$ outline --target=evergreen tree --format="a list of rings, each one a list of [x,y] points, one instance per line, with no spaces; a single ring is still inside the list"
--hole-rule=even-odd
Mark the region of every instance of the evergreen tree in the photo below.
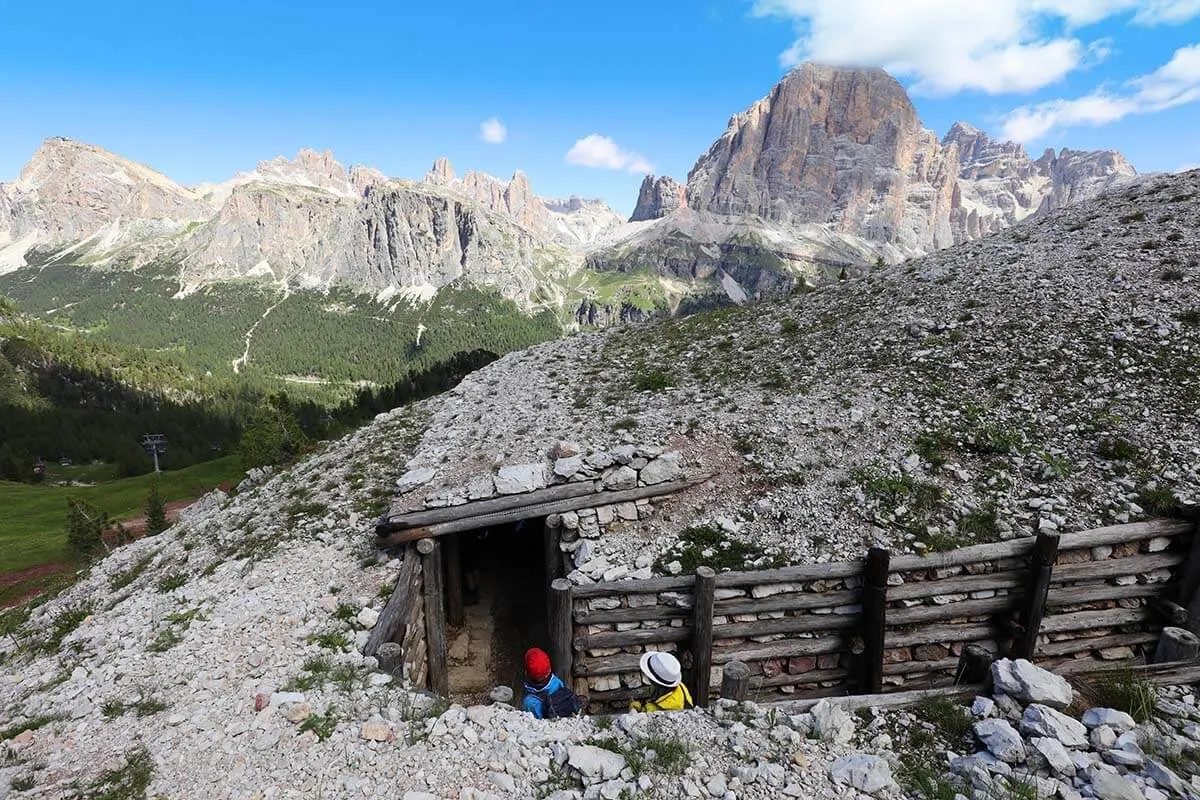
[[[170,525],[166,513],[166,504],[159,491],[157,481],[151,483],[145,506],[146,522],[146,535],[156,535],[166,530]]]
[[[108,524],[107,514],[94,506],[78,498],[68,498],[67,539],[68,546],[72,553],[78,557],[87,557],[97,552],[103,544],[102,535]]]

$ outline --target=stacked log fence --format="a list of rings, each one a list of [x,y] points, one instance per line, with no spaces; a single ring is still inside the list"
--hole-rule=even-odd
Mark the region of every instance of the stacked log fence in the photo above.
[[[746,687],[749,698],[762,702],[801,700],[825,696],[931,689],[954,685],[964,650],[1027,658],[1067,674],[1150,657],[1165,625],[1200,629],[1200,543],[1194,519],[1143,522],[1065,534],[1048,534],[930,554],[894,556],[877,547],[860,560],[713,574],[701,566],[694,575],[575,585],[559,579],[550,621],[557,668],[570,676],[593,712],[617,710],[652,693],[637,668],[641,652],[661,649],[678,654],[698,704],[720,695],[724,665],[739,662],[750,674],[728,684]]]
[[[409,544],[403,550],[400,570],[395,588],[371,632],[363,653],[378,659],[382,668],[414,686],[425,688],[430,682],[430,664],[428,640],[429,621],[426,612],[426,583],[424,579],[424,561],[415,544]]]

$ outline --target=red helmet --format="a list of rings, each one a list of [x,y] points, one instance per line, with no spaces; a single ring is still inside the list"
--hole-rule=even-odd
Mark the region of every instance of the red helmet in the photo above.
[[[538,648],[531,648],[526,653],[524,657],[526,674],[531,681],[538,682],[545,681],[550,675],[552,670],[549,656],[542,650]]]

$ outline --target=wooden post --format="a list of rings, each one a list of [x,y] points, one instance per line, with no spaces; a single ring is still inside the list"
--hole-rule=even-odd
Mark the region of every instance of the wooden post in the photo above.
[[[693,634],[692,643],[693,685],[691,691],[696,706],[705,708],[708,704],[710,695],[710,675],[712,663],[713,620],[715,598],[715,585],[716,571],[709,567],[701,566],[696,568],[693,596]]]
[[[1030,554],[1029,571],[1020,618],[1020,628],[1014,640],[1011,654],[1013,658],[1032,659],[1036,649],[1037,639],[1044,613],[1051,577],[1059,546],[1059,534],[1039,533]]]
[[[552,591],[551,587],[554,581],[561,577],[561,567],[562,561],[560,547],[560,529],[544,523],[544,560],[545,578],[548,596]]]
[[[750,672],[749,668],[744,662],[732,661],[724,665],[722,672],[722,681],[720,693],[721,698],[740,702],[746,699],[749,688]]]
[[[992,653],[982,646],[977,644],[968,644],[962,648],[955,676],[955,685],[972,684],[986,684],[990,677],[990,669],[993,658]]]
[[[568,686],[572,686],[573,676],[573,652],[572,648],[573,626],[573,594],[571,581],[561,578],[556,578],[550,584],[549,621],[552,663],[562,681]]]
[[[887,579],[891,553],[886,548],[872,547],[867,555],[864,573],[862,603],[862,637],[864,646],[861,679],[863,693],[876,694],[882,692],[883,657],[886,623],[886,607]]]
[[[1189,557],[1183,568],[1179,586],[1178,605],[1186,609],[1188,617],[1186,628],[1194,634],[1200,635],[1200,519],[1194,523],[1191,547]],[[1189,517],[1197,513],[1196,509],[1187,509]]]
[[[1200,655],[1200,637],[1183,628],[1173,627],[1164,627],[1161,634],[1154,657],[1154,663],[1162,663],[1197,659]]]
[[[423,558],[424,591],[429,687],[436,694],[445,696],[449,694],[447,659],[441,549],[435,539],[424,539],[418,542],[417,548]]]
[[[453,534],[445,537],[446,586],[447,594],[447,620],[450,626],[458,627],[462,625],[464,621],[463,578],[461,562],[461,534]]]
[[[379,670],[397,677],[402,677],[404,659],[402,646],[395,642],[384,642],[377,650],[375,656],[378,661]]]

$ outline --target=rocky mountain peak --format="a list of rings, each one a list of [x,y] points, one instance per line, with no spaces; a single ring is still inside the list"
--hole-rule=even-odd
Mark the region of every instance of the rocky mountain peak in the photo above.
[[[453,184],[456,180],[456,176],[453,168],[449,160],[444,157],[440,157],[434,161],[433,167],[426,174],[423,179],[424,183],[442,186]]]
[[[283,183],[318,188],[342,195],[357,194],[351,182],[349,173],[343,165],[335,159],[331,151],[320,152],[309,149],[301,149],[295,158],[290,160],[282,156],[268,161],[260,161],[251,176],[255,179],[275,183]]]
[[[633,222],[657,219],[668,215],[679,208],[687,206],[686,187],[670,176],[660,176],[647,175],[642,182],[636,207],[629,221]]]

